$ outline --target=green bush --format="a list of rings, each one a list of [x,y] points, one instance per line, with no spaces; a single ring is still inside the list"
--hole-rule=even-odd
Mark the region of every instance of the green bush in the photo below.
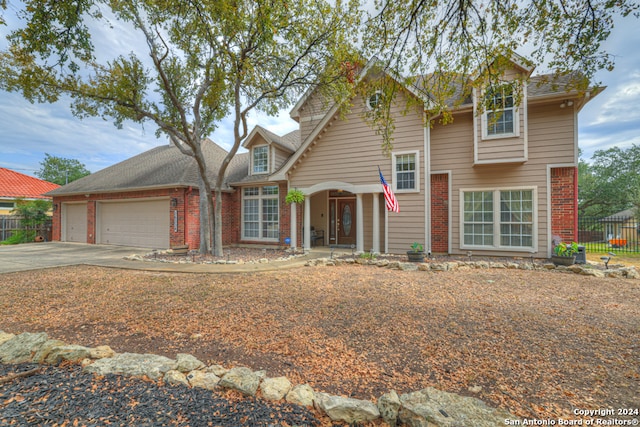
[[[10,237],[4,241],[0,242],[0,244],[5,245],[19,244],[22,243],[33,242],[36,236],[36,230],[18,230]]]

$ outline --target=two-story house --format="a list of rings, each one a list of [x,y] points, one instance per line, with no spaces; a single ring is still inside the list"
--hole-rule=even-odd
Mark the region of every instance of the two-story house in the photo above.
[[[382,138],[364,118],[366,111],[377,107],[378,93],[355,97],[345,118],[338,113],[338,105],[326,105],[311,91],[294,106],[290,116],[299,123],[299,130],[280,137],[258,125],[243,142],[247,152],[236,156],[230,166],[223,197],[223,244],[288,245],[309,248],[314,244],[352,247],[358,251],[402,253],[416,240],[435,253],[549,257],[553,235],[569,241],[577,237],[577,120],[580,109],[602,89],[581,93],[546,83],[515,61],[504,82],[515,81],[513,77],[524,74],[528,83],[519,88],[522,96],[515,97],[508,83],[491,92],[480,89],[452,109],[453,123],[442,124],[439,116],[430,115],[424,103],[406,112],[407,98],[417,96],[408,88],[397,93],[392,107],[395,120],[393,147],[388,157],[381,148]],[[193,161],[181,155],[175,147],[164,145],[51,192],[60,208],[54,218],[54,239],[96,243],[129,244],[160,248],[186,244],[195,249],[199,244],[197,178]],[[400,206],[400,213],[386,211],[378,168],[392,187]],[[212,173],[226,152],[210,140],[205,145]],[[290,189],[297,189],[306,196],[303,205],[287,204],[284,198]],[[482,109],[478,107],[487,96],[495,97],[500,108]],[[79,224],[80,232],[70,232]]]

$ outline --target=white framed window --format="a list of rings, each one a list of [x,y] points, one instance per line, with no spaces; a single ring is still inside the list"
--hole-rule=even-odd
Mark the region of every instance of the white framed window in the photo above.
[[[248,187],[243,188],[242,207],[242,239],[273,241],[279,241],[279,195],[278,186]]]
[[[394,173],[393,180],[394,191],[399,192],[417,192],[420,190],[419,161],[419,151],[412,151],[410,152],[398,152],[392,154],[392,169]]]
[[[366,103],[367,108],[370,110],[376,110],[381,103],[382,101],[382,97],[383,95],[381,91],[376,91],[368,96]]]
[[[253,174],[257,174],[268,173],[268,158],[269,148],[266,144],[262,146],[257,146],[253,148],[253,154],[252,158],[253,166]]]
[[[485,94],[486,103],[482,121],[482,131],[484,139],[519,136],[519,126],[518,111],[514,102],[514,87],[510,84],[504,84],[489,90]]]
[[[461,249],[493,249],[527,251],[531,251],[537,248],[536,225],[536,197],[537,191],[533,188],[517,188],[513,189],[469,190],[460,190],[461,218]]]

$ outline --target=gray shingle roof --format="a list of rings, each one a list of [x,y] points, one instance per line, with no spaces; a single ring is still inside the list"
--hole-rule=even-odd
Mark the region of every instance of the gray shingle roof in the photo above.
[[[150,150],[94,173],[48,193],[52,196],[89,193],[125,191],[141,189],[163,188],[173,186],[198,186],[198,173],[195,159],[181,153],[174,145],[164,145]],[[202,147],[208,166],[208,180],[214,187],[219,166],[228,152],[212,141],[208,139],[203,142]],[[247,156],[240,154],[234,157],[227,171],[227,182],[232,182],[247,174]]]

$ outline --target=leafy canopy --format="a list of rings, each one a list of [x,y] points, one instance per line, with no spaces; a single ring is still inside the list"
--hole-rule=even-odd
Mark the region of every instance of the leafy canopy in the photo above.
[[[60,185],[65,185],[70,182],[74,181],[90,174],[83,163],[76,159],[69,159],[50,155],[47,152],[43,161],[40,162],[41,168],[34,174],[39,178]]]

